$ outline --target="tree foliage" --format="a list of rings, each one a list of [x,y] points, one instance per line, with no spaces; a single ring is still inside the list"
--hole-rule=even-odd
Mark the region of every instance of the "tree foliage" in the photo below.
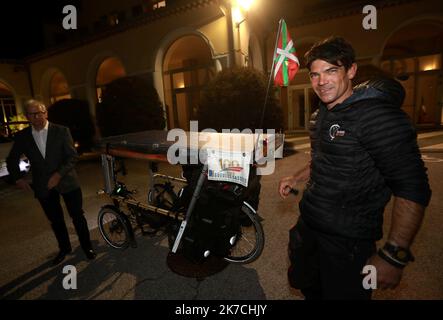
[[[267,102],[263,124],[260,126],[260,121],[266,93],[267,84],[267,80],[263,73],[250,68],[233,68],[219,72],[203,91],[201,103],[198,110],[197,117],[200,129],[211,128],[221,132],[222,129],[231,129],[235,128],[242,130],[246,128],[255,129],[274,129],[279,130],[283,128],[283,116],[281,108],[274,94],[273,90],[270,90]]]
[[[150,81],[141,77],[126,77],[115,80],[106,86],[103,92],[101,103],[98,103],[96,112],[97,122],[102,137],[117,135],[134,132],[149,130],[160,130],[165,128],[165,122],[163,108],[157,92]]]
[[[366,65],[358,66],[358,67],[356,75],[352,81],[354,85],[357,85],[366,81],[375,79],[386,78],[392,78],[392,75],[373,65],[369,64],[370,65]]]
[[[79,144],[78,151],[80,152],[89,151],[92,146],[95,133],[95,127],[90,112],[88,103],[86,101],[77,99],[64,99],[56,102],[48,107],[48,120],[51,122],[63,125],[69,128],[74,141]]]

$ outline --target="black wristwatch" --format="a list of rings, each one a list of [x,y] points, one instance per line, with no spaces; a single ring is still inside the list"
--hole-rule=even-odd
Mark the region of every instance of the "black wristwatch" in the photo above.
[[[383,246],[383,248],[378,251],[378,255],[389,263],[399,268],[404,268],[410,261],[414,261],[414,258],[412,254],[409,250],[392,244],[388,242]]]

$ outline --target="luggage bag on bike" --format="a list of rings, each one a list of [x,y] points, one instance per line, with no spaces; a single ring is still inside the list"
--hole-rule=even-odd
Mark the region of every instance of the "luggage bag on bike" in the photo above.
[[[251,172],[251,182],[250,187],[246,188],[235,183],[223,182],[206,181],[199,198],[190,222],[184,235],[182,249],[185,256],[192,261],[197,262],[203,261],[207,256],[212,255],[223,257],[229,255],[231,249],[236,243],[237,237],[239,236],[242,223],[250,223],[250,220],[242,213],[241,208],[244,201],[249,197],[254,202],[254,206],[258,206],[258,199],[260,188],[259,178],[255,174],[255,172]],[[189,190],[184,191],[187,195],[192,194],[193,189],[199,168],[192,170],[184,170],[184,174],[189,182]]]

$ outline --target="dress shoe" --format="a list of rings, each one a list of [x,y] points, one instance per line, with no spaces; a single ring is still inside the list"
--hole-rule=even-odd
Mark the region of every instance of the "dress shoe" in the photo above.
[[[86,257],[90,260],[92,260],[96,258],[96,254],[93,249],[88,249],[90,250],[86,250],[85,253]]]
[[[58,265],[60,263],[65,259],[66,255],[72,252],[72,249],[68,249],[70,250],[61,250],[53,260],[52,263],[53,266]]]

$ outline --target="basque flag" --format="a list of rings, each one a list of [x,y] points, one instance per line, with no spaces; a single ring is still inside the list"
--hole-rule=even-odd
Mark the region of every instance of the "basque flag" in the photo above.
[[[274,61],[275,65],[274,72],[274,84],[281,86],[288,86],[289,82],[293,79],[299,68],[299,61],[296,55],[294,46],[286,25],[285,21],[281,18],[280,23],[280,29],[277,47],[276,46],[276,51],[274,54]]]

